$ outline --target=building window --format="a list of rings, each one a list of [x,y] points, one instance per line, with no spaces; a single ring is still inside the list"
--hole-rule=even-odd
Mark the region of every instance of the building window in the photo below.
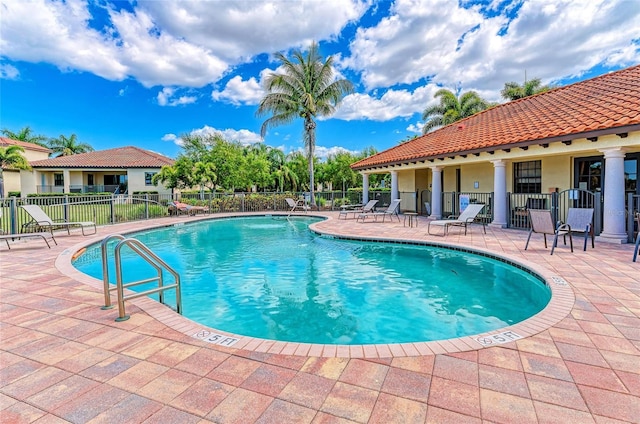
[[[153,185],[152,180],[154,175],[156,175],[156,172],[145,172],[145,184],[146,186],[150,186]]]
[[[54,186],[64,186],[64,178],[63,174],[56,173],[55,175],[54,173]]]
[[[578,158],[575,163],[576,173],[576,188],[593,192],[602,191],[603,185],[603,157],[591,157],[589,158]]]
[[[541,167],[541,161],[529,161],[527,162],[522,162],[514,163],[514,193],[541,193],[542,188],[541,183],[541,178],[542,174]]]
[[[87,185],[92,186],[94,185],[94,175],[92,174],[87,174]]]

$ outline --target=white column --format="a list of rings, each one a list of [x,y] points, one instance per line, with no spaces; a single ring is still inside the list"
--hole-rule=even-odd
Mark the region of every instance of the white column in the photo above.
[[[69,193],[70,191],[70,172],[68,169],[64,169],[63,172],[63,189],[64,193]]]
[[[396,171],[391,171],[391,200],[399,199],[398,180],[398,172]]]
[[[493,213],[494,217],[492,222],[490,225],[503,228],[507,226],[507,209],[506,198],[507,194],[506,173],[506,162],[503,160],[495,160],[490,162],[492,162],[494,166],[494,184]]]
[[[625,220],[626,213],[625,206],[624,164],[625,152],[623,148],[613,148],[600,150],[604,155],[605,162],[604,165],[605,172],[604,183],[603,232],[597,237],[599,241],[615,243],[626,243],[627,239]]]
[[[362,200],[363,204],[366,204],[369,200],[369,174],[365,173],[362,173],[363,181],[363,185]]]
[[[431,201],[431,217],[435,219],[442,219],[442,190],[441,179],[442,167],[436,166],[430,167],[432,174]]]

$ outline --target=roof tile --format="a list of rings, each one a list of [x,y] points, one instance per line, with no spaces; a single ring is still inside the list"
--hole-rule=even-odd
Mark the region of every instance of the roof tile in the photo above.
[[[54,158],[30,162],[30,165],[35,168],[48,168],[52,167],[57,168],[159,168],[165,165],[173,165],[174,160],[160,154],[146,150],[131,146],[84,153],[67,156],[61,156]]]
[[[500,148],[511,144],[533,142],[554,137],[574,138],[582,133],[630,125],[640,125],[640,65],[631,67],[594,78],[493,107],[470,117],[447,126],[364,159],[351,165],[355,170],[412,160],[429,158],[483,149]]]

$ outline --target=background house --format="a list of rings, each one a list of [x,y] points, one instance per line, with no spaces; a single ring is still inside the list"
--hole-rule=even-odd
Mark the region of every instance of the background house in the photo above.
[[[160,194],[171,194],[171,190],[162,185],[154,186],[152,182],[153,177],[165,165],[171,166],[175,162],[171,158],[146,150],[131,146],[60,157],[30,161],[32,171],[21,171],[20,175],[22,195],[33,193],[101,193],[105,192],[120,194],[144,191],[154,191]]]
[[[0,147],[6,148],[12,145],[16,145],[22,147],[25,151],[21,154],[30,162],[47,159],[52,151],[47,148],[37,144],[14,140],[4,137],[0,137]],[[18,169],[7,167],[2,170],[4,181],[4,193],[0,193],[0,197],[6,196],[11,192],[21,192],[21,173]]]

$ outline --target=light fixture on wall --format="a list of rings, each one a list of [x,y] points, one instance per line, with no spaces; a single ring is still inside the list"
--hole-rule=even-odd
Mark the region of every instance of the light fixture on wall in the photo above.
[[[474,184],[474,189],[478,189],[479,187],[479,181],[475,181]]]

